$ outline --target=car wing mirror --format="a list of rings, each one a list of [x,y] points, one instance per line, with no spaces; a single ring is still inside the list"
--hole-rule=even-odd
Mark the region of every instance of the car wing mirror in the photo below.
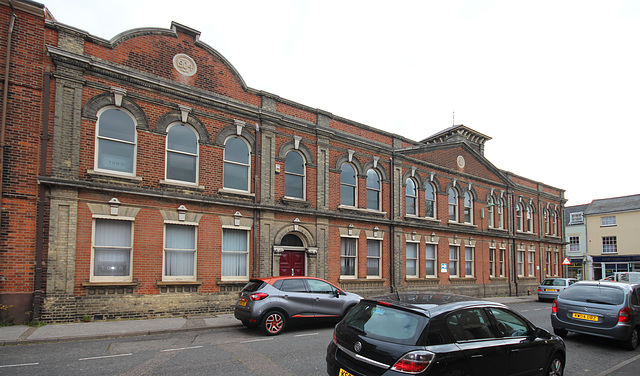
[[[334,295],[337,299],[340,295],[340,290],[336,290],[338,289],[334,290]]]
[[[546,339],[550,339],[551,337],[551,336],[550,332],[543,328],[537,327],[535,331],[536,337]]]

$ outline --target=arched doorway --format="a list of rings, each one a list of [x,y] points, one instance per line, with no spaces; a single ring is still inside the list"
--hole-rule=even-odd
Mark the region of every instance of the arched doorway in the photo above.
[[[283,250],[280,257],[279,276],[306,276],[306,256],[304,243],[297,235],[289,233],[282,238],[280,246]]]

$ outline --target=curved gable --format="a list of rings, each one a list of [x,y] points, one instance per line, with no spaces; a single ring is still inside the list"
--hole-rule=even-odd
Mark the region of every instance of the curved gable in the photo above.
[[[191,86],[195,88],[220,94],[229,97],[254,104],[259,104],[258,98],[248,92],[248,88],[245,82],[233,65],[217,51],[199,40],[200,32],[177,23],[173,22],[170,29],[154,28],[139,28],[126,31],[119,34],[109,41],[92,40],[85,44],[85,54],[103,59],[135,70],[145,74],[155,75],[167,80]],[[176,55],[181,57],[176,60]]]

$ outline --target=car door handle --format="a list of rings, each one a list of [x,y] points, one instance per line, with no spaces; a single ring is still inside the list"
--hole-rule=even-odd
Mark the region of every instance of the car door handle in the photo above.
[[[288,299],[290,297],[287,295],[283,295],[284,300],[285,299]]]
[[[317,297],[315,299],[316,303],[318,301],[320,301],[320,299],[321,298]]]
[[[519,349],[512,349],[511,352],[519,352]]]
[[[484,356],[480,354],[474,354],[476,355],[472,355],[471,358],[478,359],[476,358],[481,358]]]

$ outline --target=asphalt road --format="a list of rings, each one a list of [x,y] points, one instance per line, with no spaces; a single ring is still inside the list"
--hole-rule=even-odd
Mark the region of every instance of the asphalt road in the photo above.
[[[232,328],[168,334],[84,341],[9,346],[0,347],[0,375],[68,375],[79,374],[102,375],[255,375],[259,376],[290,375],[309,376],[326,375],[324,357],[326,348],[332,337],[333,324],[305,326],[294,327],[275,337],[265,337],[259,331],[242,328]],[[566,340],[568,355],[565,375],[624,376],[637,375],[640,364],[640,348],[631,352],[623,349],[615,342],[571,333]],[[532,302],[513,304],[514,308],[537,325],[550,330],[550,303]]]

